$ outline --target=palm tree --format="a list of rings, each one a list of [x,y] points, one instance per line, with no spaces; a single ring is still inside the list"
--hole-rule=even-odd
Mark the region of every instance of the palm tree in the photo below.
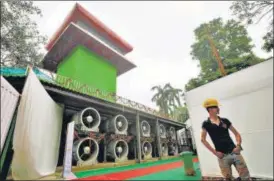
[[[171,83],[169,83],[165,85],[164,90],[166,91],[168,98],[168,105],[172,107],[173,109],[173,110],[178,107],[182,107],[181,106],[180,94],[183,92],[181,91],[183,90],[174,88],[169,84]]]
[[[159,111],[165,114],[168,114],[168,103],[165,90],[160,86],[155,86],[150,89],[153,91],[157,91],[155,95],[153,96],[152,101],[152,102],[156,102],[156,105],[159,106]]]
[[[173,114],[175,109],[176,108],[181,106],[180,95],[180,94],[182,91],[183,90],[173,88],[170,84],[171,83],[167,83],[163,88],[160,86],[156,86],[152,87],[151,91],[157,91],[155,95],[153,96],[152,101],[157,103],[155,104],[160,107],[160,112],[161,112],[165,114]]]

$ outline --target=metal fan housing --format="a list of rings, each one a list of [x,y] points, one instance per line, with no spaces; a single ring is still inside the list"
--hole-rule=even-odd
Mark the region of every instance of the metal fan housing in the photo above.
[[[176,131],[174,127],[169,127],[168,134],[169,132],[169,137],[174,140],[176,140]]]
[[[152,146],[150,142],[144,141],[142,144],[142,154],[144,157],[144,159],[147,159],[152,158]]]
[[[115,160],[117,162],[122,161],[126,161],[128,158],[129,149],[128,144],[127,142],[121,139],[119,140],[114,140],[110,142],[107,146],[107,155],[111,158]]]
[[[141,122],[140,127],[141,136],[144,137],[150,137],[151,135],[151,128],[150,124],[146,121],[145,120]]]
[[[98,128],[101,122],[101,117],[98,111],[95,109],[91,107],[89,107],[73,115],[72,120],[75,121],[75,129],[79,132],[89,132],[93,131],[94,132],[98,132],[99,130],[99,128]]]
[[[161,144],[162,156],[168,156],[168,147],[167,143],[163,143]]]
[[[178,145],[175,143],[171,143],[173,144],[170,144],[168,149],[169,155],[173,155],[174,156],[178,155]]]
[[[99,146],[96,140],[92,138],[87,137],[87,138],[80,139],[74,142],[73,144],[73,148],[72,152],[74,161],[76,161],[78,166],[87,165],[97,164],[97,159],[99,152]]]
[[[120,115],[117,115],[110,120],[107,120],[105,121],[103,126],[102,127],[103,131],[110,133],[123,135],[127,135],[128,125],[128,121],[125,116],[118,114]]]
[[[159,124],[159,132],[160,138],[166,138],[167,137],[166,133],[166,129],[164,125],[163,124]]]

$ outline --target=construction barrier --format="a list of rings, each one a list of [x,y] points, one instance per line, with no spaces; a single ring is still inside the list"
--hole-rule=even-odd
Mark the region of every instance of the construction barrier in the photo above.
[[[234,126],[241,134],[243,142],[242,141],[243,152],[242,152],[251,174],[254,177],[273,178],[273,59],[261,63],[232,74],[190,91],[186,93],[186,100],[189,112],[199,157],[202,175],[205,176],[221,176],[217,158],[202,144],[200,140],[202,122],[206,120],[208,116],[207,111],[202,107],[203,101],[207,98],[215,98],[219,100],[221,105],[220,110],[220,116],[227,118],[231,121]],[[238,177],[236,170],[233,169],[234,176]],[[208,136],[209,143],[213,146],[210,137]],[[234,134],[230,133],[235,142]]]

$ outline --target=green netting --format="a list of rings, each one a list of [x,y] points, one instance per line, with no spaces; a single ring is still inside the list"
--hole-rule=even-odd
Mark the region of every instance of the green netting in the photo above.
[[[7,77],[23,77],[27,75],[27,68],[8,67],[1,67],[1,75]],[[33,70],[39,79],[40,79],[54,83],[54,80],[50,77],[47,75],[43,73],[38,69],[37,68],[33,68]]]
[[[39,79],[40,79],[54,83],[56,82],[49,76],[41,72],[39,69],[35,68],[33,70]]]

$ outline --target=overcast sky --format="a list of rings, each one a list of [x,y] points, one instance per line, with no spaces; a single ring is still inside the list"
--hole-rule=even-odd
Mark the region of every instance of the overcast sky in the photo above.
[[[213,2],[215,1],[158,1],[160,2],[152,1],[113,1],[109,2],[105,1],[79,1],[78,3],[98,18],[134,47],[133,51],[126,56],[138,67],[124,74],[119,77],[117,86],[119,95],[155,108],[155,104],[150,101],[153,94],[150,89],[155,85],[163,85],[170,82],[174,87],[184,89],[184,86],[190,78],[197,76],[199,72],[196,62],[191,59],[190,52],[190,47],[194,42],[194,35],[193,30],[203,23],[211,20],[215,18],[221,17],[225,20],[232,18],[231,12],[229,9],[231,2],[227,1]],[[43,14],[42,18],[34,17],[37,22],[40,32],[50,38],[60,25],[75,3],[75,1],[44,1],[34,2],[41,10]],[[254,52],[263,58],[268,58],[272,54],[268,54],[261,50],[263,42],[261,37],[265,34],[268,23],[263,21],[259,24],[248,27],[248,31],[255,45]]]

